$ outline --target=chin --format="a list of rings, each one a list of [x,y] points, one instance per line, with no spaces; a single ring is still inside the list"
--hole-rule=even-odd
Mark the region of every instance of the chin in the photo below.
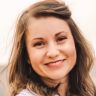
[[[52,76],[51,79],[56,80],[61,80],[65,78],[66,78],[66,76],[62,76],[58,75],[60,76],[57,75],[56,76]]]

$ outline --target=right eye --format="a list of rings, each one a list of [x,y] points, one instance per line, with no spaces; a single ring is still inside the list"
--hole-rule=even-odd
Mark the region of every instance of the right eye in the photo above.
[[[45,44],[45,42],[39,41],[41,42],[37,42],[33,44],[33,47],[42,48]]]

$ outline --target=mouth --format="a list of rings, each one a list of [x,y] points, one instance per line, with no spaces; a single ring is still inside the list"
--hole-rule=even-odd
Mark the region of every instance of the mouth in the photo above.
[[[62,66],[63,65],[63,61],[66,59],[60,59],[62,60],[58,60],[46,63],[45,65],[48,67],[53,68],[58,68]]]

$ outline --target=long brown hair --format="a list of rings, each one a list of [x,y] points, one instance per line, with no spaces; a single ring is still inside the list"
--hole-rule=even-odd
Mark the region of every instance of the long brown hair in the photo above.
[[[28,62],[28,56],[26,48],[25,39],[25,33],[27,32],[28,22],[30,19],[30,18],[34,17],[36,18],[52,16],[66,21],[68,24],[71,30],[75,43],[77,55],[77,59],[75,67],[73,68],[69,74],[69,87],[68,94],[69,92],[71,96],[75,95],[78,96],[95,96],[96,94],[96,90],[94,84],[93,84],[89,74],[90,69],[93,63],[93,55],[86,40],[82,35],[79,29],[71,17],[71,13],[67,6],[66,7],[65,3],[58,2],[54,0],[55,1],[47,1],[45,0],[32,5],[25,11],[23,13],[18,20],[16,25],[16,31],[12,53],[9,62],[10,69],[9,78],[9,82],[12,89],[11,89],[12,91],[11,96],[14,96],[23,89],[28,88],[29,88],[38,93],[45,96],[51,96],[56,92],[56,88],[60,85],[58,85],[54,88],[51,88],[49,87],[43,82],[38,74],[34,72],[31,66]]]

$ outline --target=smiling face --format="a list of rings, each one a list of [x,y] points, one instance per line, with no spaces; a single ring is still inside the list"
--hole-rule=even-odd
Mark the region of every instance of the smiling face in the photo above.
[[[30,62],[34,71],[38,74],[43,77],[52,79],[57,80],[61,79],[68,76],[68,74],[72,69],[74,66],[76,62],[76,52],[75,45],[73,37],[71,33],[71,31],[67,23],[63,20],[58,18],[52,17],[43,17],[41,18],[32,18],[28,24],[28,32],[26,32],[26,45],[29,58],[29,62]]]

